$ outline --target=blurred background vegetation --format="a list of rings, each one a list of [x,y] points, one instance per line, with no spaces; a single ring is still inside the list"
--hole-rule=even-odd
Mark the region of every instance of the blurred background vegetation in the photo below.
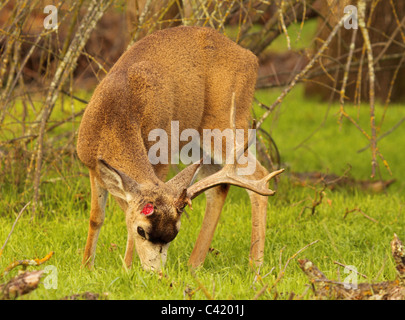
[[[405,75],[403,63],[405,59],[405,5],[402,1],[382,0],[339,1],[331,0],[279,0],[269,1],[247,0],[164,0],[158,1],[84,0],[49,1],[39,0],[3,0],[0,5],[0,181],[3,192],[7,185],[27,201],[33,199],[33,211],[37,210],[41,197],[41,184],[88,174],[78,163],[75,152],[75,140],[80,119],[95,87],[127,48],[136,41],[157,30],[182,25],[195,25],[215,28],[258,56],[260,64],[257,86],[258,91],[254,117],[265,116],[260,120],[271,119],[261,126],[258,149],[261,159],[269,166],[280,166],[283,156],[280,152],[280,143],[274,139],[272,126],[278,117],[284,96],[291,91],[301,90],[297,100],[320,101],[325,105],[338,104],[336,134],[343,121],[348,121],[362,134],[369,158],[363,167],[370,168],[372,177],[382,179],[381,171],[390,172],[389,164],[378,146],[379,139],[396,130],[405,120],[401,116],[388,128],[383,126],[392,102],[400,103],[405,100]],[[344,14],[344,7],[350,4],[366,7],[360,20],[366,25],[358,31],[343,28],[339,23]],[[44,13],[45,6],[50,4],[58,8],[57,29],[44,29],[44,20],[49,13]],[[313,135],[309,131],[307,136],[298,138],[304,142]],[[346,105],[356,107],[354,113],[345,109]],[[311,112],[318,113],[320,109],[315,103]],[[375,103],[383,111],[375,115]],[[301,124],[289,123],[290,130]],[[328,39],[334,29],[336,35]],[[324,112],[327,118],[329,108]],[[294,112],[292,108],[284,112]]]

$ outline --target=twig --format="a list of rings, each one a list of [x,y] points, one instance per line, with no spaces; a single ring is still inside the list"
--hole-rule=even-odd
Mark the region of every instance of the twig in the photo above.
[[[195,273],[193,269],[190,270],[191,274],[198,285],[198,288],[202,290],[202,291],[206,297],[206,298],[210,300],[214,300],[213,296],[212,296],[202,283],[200,282]]]
[[[40,259],[37,258],[35,259],[17,260],[8,265],[5,269],[3,273],[3,274],[0,275],[0,278],[3,277],[8,274],[11,270],[20,265],[21,265],[25,268],[28,266],[38,266],[44,263],[50,259],[53,255],[54,253],[52,250],[51,252],[47,254],[44,258]]]
[[[143,12],[141,14],[139,17],[136,29],[134,35],[130,41],[127,47],[127,49],[135,43],[138,39],[140,30],[143,26],[146,15],[148,12],[151,5],[152,0],[147,0],[145,3]]]
[[[307,206],[303,207],[303,208],[300,213],[298,219],[300,219],[302,215],[305,211],[306,209],[310,209],[311,211],[311,215],[314,215],[317,207],[322,204],[323,198],[325,194],[325,191],[327,187],[327,183],[326,182],[322,180],[323,184],[323,185],[322,189],[318,190],[315,190],[315,195],[314,199],[311,199],[312,201],[311,207]]]
[[[367,279],[369,278],[365,275],[361,273],[356,270],[353,269],[348,266],[341,263],[337,261],[333,261],[335,262],[333,263],[341,266],[348,270],[356,273],[362,276],[363,278]]]
[[[299,220],[306,209],[311,209],[311,215],[315,214],[316,207],[322,204],[323,199],[325,195],[325,191],[328,186],[336,183],[345,178],[347,178],[347,174],[351,169],[352,168],[349,164],[348,167],[341,176],[338,177],[332,180],[326,181],[325,179],[327,174],[324,175],[320,177],[319,181],[315,181],[317,185],[320,181],[323,185],[322,189],[318,190],[317,190],[315,185],[313,186],[308,186],[315,190],[315,196],[313,199],[309,198],[312,202],[312,206],[311,207],[307,206],[303,207],[299,215]],[[298,204],[302,202],[302,201],[298,203],[296,204]],[[307,200],[302,200],[305,201]]]
[[[325,73],[325,71],[330,72],[335,71],[344,70],[345,65],[341,65],[338,61],[333,61],[337,63],[335,64],[330,63],[325,65],[325,70],[320,67],[315,67],[308,73],[306,78],[299,81],[300,82],[309,81],[309,80]],[[270,83],[262,83],[259,81],[258,86],[257,84],[256,89],[261,89],[287,86],[289,83],[289,81],[282,82],[274,84]],[[291,73],[291,71],[276,72],[271,73],[260,77],[257,79],[261,80],[282,75],[289,75],[290,73],[293,77],[300,73]],[[402,54],[387,54],[380,60],[387,61],[394,60],[401,57],[405,54],[401,53]],[[375,71],[392,70],[399,69],[403,66],[398,65],[396,66],[389,66],[383,67],[379,66],[375,67]],[[365,63],[362,58],[358,61],[352,61],[351,66],[353,67],[358,66],[362,67]],[[313,81],[315,83],[331,89],[339,93],[339,91],[335,88],[333,88],[319,81]],[[358,74],[361,72],[361,68],[355,70],[350,68],[349,72]],[[339,59],[343,59],[347,55],[342,55]],[[353,50],[353,54],[356,53],[359,49]],[[376,44],[372,44],[373,47]],[[358,91],[357,85],[356,90]]]
[[[288,86],[287,86],[276,100],[263,115],[257,123],[256,130],[260,127],[264,121],[277,106],[282,102],[285,97],[291,90],[295,86],[297,82],[301,80],[312,67],[319,58],[327,48],[329,44],[336,34],[341,27],[344,21],[349,17],[349,12],[338,22],[332,31],[329,35],[327,39],[312,59],[299,74],[297,74]]]
[[[390,134],[395,130],[405,121],[405,117],[404,117],[398,121],[392,128],[388,130],[384,133],[380,135],[377,139],[377,141],[379,141],[383,138]],[[366,150],[370,147],[370,142],[368,145],[358,150],[357,153],[360,153]]]
[[[31,202],[30,200],[20,211],[17,217],[14,222],[10,231],[1,249],[0,250],[0,257],[1,257],[5,247],[8,241],[12,234],[16,224],[24,211]]]
[[[32,218],[34,217],[36,208],[39,201],[40,182],[43,156],[44,142],[44,138],[46,131],[47,122],[52,112],[60,90],[65,82],[70,70],[74,68],[81,53],[92,31],[95,27],[97,22],[103,15],[106,9],[112,4],[112,0],[107,0],[97,1],[93,0],[90,5],[87,11],[87,14],[83,20],[62,61],[58,66],[50,86],[45,102],[45,106],[38,117],[40,121],[36,155],[36,162],[34,180],[34,198],[32,214]]]
[[[372,172],[371,177],[374,178],[375,176],[377,165],[377,137],[375,121],[375,75],[374,68],[373,55],[369,36],[368,31],[365,24],[365,11],[366,7],[365,0],[359,0],[358,3],[359,10],[358,14],[359,18],[359,26],[361,30],[366,48],[367,54],[368,63],[369,83],[370,123],[371,129],[371,139],[370,139],[372,155]]]
[[[354,29],[353,32],[350,45],[349,54],[345,68],[344,73],[343,81],[340,93],[340,110],[343,111],[344,100],[345,96],[345,92],[346,86],[351,64],[353,53],[355,47],[355,43],[357,35],[357,29]],[[339,122],[341,123],[341,119],[343,115],[341,111]]]
[[[278,276],[270,289],[271,290],[274,288],[283,277],[285,273],[287,267],[291,260],[295,259],[297,256],[299,254],[311,246],[319,242],[319,240],[316,240],[312,242],[300,249],[294,254],[289,258],[284,266],[283,270],[278,274]]]
[[[404,52],[398,65],[394,72],[394,74],[392,78],[390,83],[390,87],[385,101],[383,113],[381,117],[381,119],[378,126],[378,132],[380,132],[382,125],[384,121],[385,117],[391,97],[392,92],[394,87],[395,82],[399,71],[405,61],[405,52]],[[382,136],[378,137],[381,138],[381,137]],[[378,138],[377,141],[379,140]]]
[[[283,31],[286,37],[287,41],[287,46],[288,50],[291,50],[291,43],[290,38],[288,34],[288,33],[284,20],[283,12],[284,6],[284,0],[281,0],[280,6],[278,12],[279,10],[279,20]]]
[[[87,105],[89,102],[89,101],[82,99],[62,89],[61,92],[66,95],[82,103]]]
[[[257,300],[259,297],[265,293],[268,287],[268,284],[265,284],[261,289],[253,298],[253,300]]]
[[[343,219],[345,219],[348,214],[348,213],[355,212],[356,212],[356,211],[360,213],[365,217],[375,223],[378,223],[378,221],[372,218],[366,214],[360,209],[359,208],[355,208],[350,210],[346,208],[346,209]]]

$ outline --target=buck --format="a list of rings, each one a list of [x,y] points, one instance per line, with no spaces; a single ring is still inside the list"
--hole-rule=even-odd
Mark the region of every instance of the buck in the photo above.
[[[125,213],[128,234],[124,261],[127,266],[131,266],[135,248],[143,268],[149,270],[160,270],[166,261],[169,244],[178,235],[183,210],[196,197],[205,191],[206,207],[201,229],[188,263],[193,267],[201,265],[205,259],[230,185],[235,185],[248,190],[252,206],[252,226],[250,258],[260,265],[264,252],[267,205],[267,196],[275,194],[268,187],[268,181],[282,171],[269,172],[257,162],[255,172],[250,175],[242,176],[237,174],[237,168],[244,166],[237,162],[221,165],[198,162],[190,165],[165,183],[170,164],[159,163],[152,165],[148,158],[148,151],[153,143],[147,139],[148,133],[155,129],[162,129],[170,133],[171,121],[178,121],[181,132],[187,128],[195,129],[201,134],[203,129],[244,129],[246,133],[245,143],[234,148],[236,158],[248,152],[248,130],[251,105],[254,93],[258,64],[256,56],[213,29],[181,26],[156,32],[137,42],[124,53],[97,87],[84,113],[79,130],[77,152],[81,161],[88,167],[91,187],[91,205],[89,229],[83,260],[83,265],[93,266],[98,236],[105,217],[105,209],[108,192],[112,195]],[[171,153],[169,133],[169,158]]]

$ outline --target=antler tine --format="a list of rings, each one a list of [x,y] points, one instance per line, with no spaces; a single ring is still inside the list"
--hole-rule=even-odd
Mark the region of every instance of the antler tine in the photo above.
[[[274,171],[272,172],[264,178],[261,180],[264,180],[266,182],[270,181],[272,178],[282,173],[282,171],[283,173],[285,169],[279,169],[281,170]]]
[[[267,184],[269,180],[282,173],[284,169],[279,170],[271,173],[265,177],[259,180],[252,180],[241,177],[237,175],[230,165],[226,165],[223,169],[212,175],[205,178],[190,186],[187,190],[187,196],[191,200],[208,189],[217,186],[221,184],[228,184],[236,186],[250,190],[264,196],[270,196],[275,194],[275,191],[268,189]]]

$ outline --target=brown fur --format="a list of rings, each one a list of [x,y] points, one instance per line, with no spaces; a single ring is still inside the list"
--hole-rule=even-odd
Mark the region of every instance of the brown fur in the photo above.
[[[77,148],[79,157],[83,163],[91,169],[96,169],[96,158],[102,158],[114,167],[126,173],[137,181],[151,178],[153,169],[147,158],[147,151],[154,142],[147,141],[148,134],[152,129],[161,128],[170,134],[170,120],[178,120],[180,124],[180,132],[187,128],[197,129],[202,136],[202,129],[224,129],[229,127],[229,118],[232,91],[236,91],[237,127],[246,128],[249,115],[258,65],[256,57],[249,51],[242,48],[211,28],[187,27],[183,26],[159,31],[143,39],[130,48],[117,62],[103,81],[98,86],[86,110],[80,127]]]
[[[179,121],[180,131],[191,128],[198,130],[202,138],[202,129],[218,129],[222,131],[230,126],[230,117],[232,93],[235,92],[236,117],[236,127],[247,130],[251,104],[254,92],[258,65],[257,58],[249,51],[244,49],[213,29],[207,28],[182,26],[156,32],[133,45],[117,62],[106,77],[96,89],[83,117],[79,132],[77,151],[80,159],[91,171],[92,179],[96,179],[101,186],[111,192],[115,192],[110,185],[121,178],[125,189],[137,184],[144,186],[137,199],[137,206],[132,209],[137,212],[141,209],[145,198],[158,199],[160,194],[165,196],[164,210],[157,210],[153,217],[142,222],[153,222],[150,237],[157,242],[171,241],[177,233],[176,224],[180,218],[173,203],[177,203],[176,198],[182,190],[180,185],[189,182],[194,173],[184,173],[187,177],[163,183],[170,165],[153,165],[149,162],[147,151],[156,142],[148,140],[148,133],[156,128],[165,130],[168,134],[170,147],[170,129],[171,121]],[[130,225],[135,223],[131,213],[127,213],[128,237],[127,249],[125,260],[128,266],[132,258],[134,235]],[[84,263],[94,255],[95,248],[93,234],[98,235],[99,226],[90,225],[88,243],[85,254]],[[101,215],[105,211],[93,200],[91,216]],[[109,170],[110,166],[113,171],[110,180],[103,178],[101,170]],[[193,264],[198,264],[203,261],[205,254],[201,251]],[[264,239],[260,239],[259,249],[256,259],[263,253]],[[267,198],[263,196],[266,205],[261,207],[259,215],[266,215]],[[128,208],[121,196],[115,196],[122,207]],[[98,159],[102,159],[109,166],[104,168]],[[259,176],[264,176],[268,171],[260,170]],[[172,194],[174,185],[178,194]],[[225,201],[226,192],[220,192]],[[210,207],[216,205],[210,202]]]

